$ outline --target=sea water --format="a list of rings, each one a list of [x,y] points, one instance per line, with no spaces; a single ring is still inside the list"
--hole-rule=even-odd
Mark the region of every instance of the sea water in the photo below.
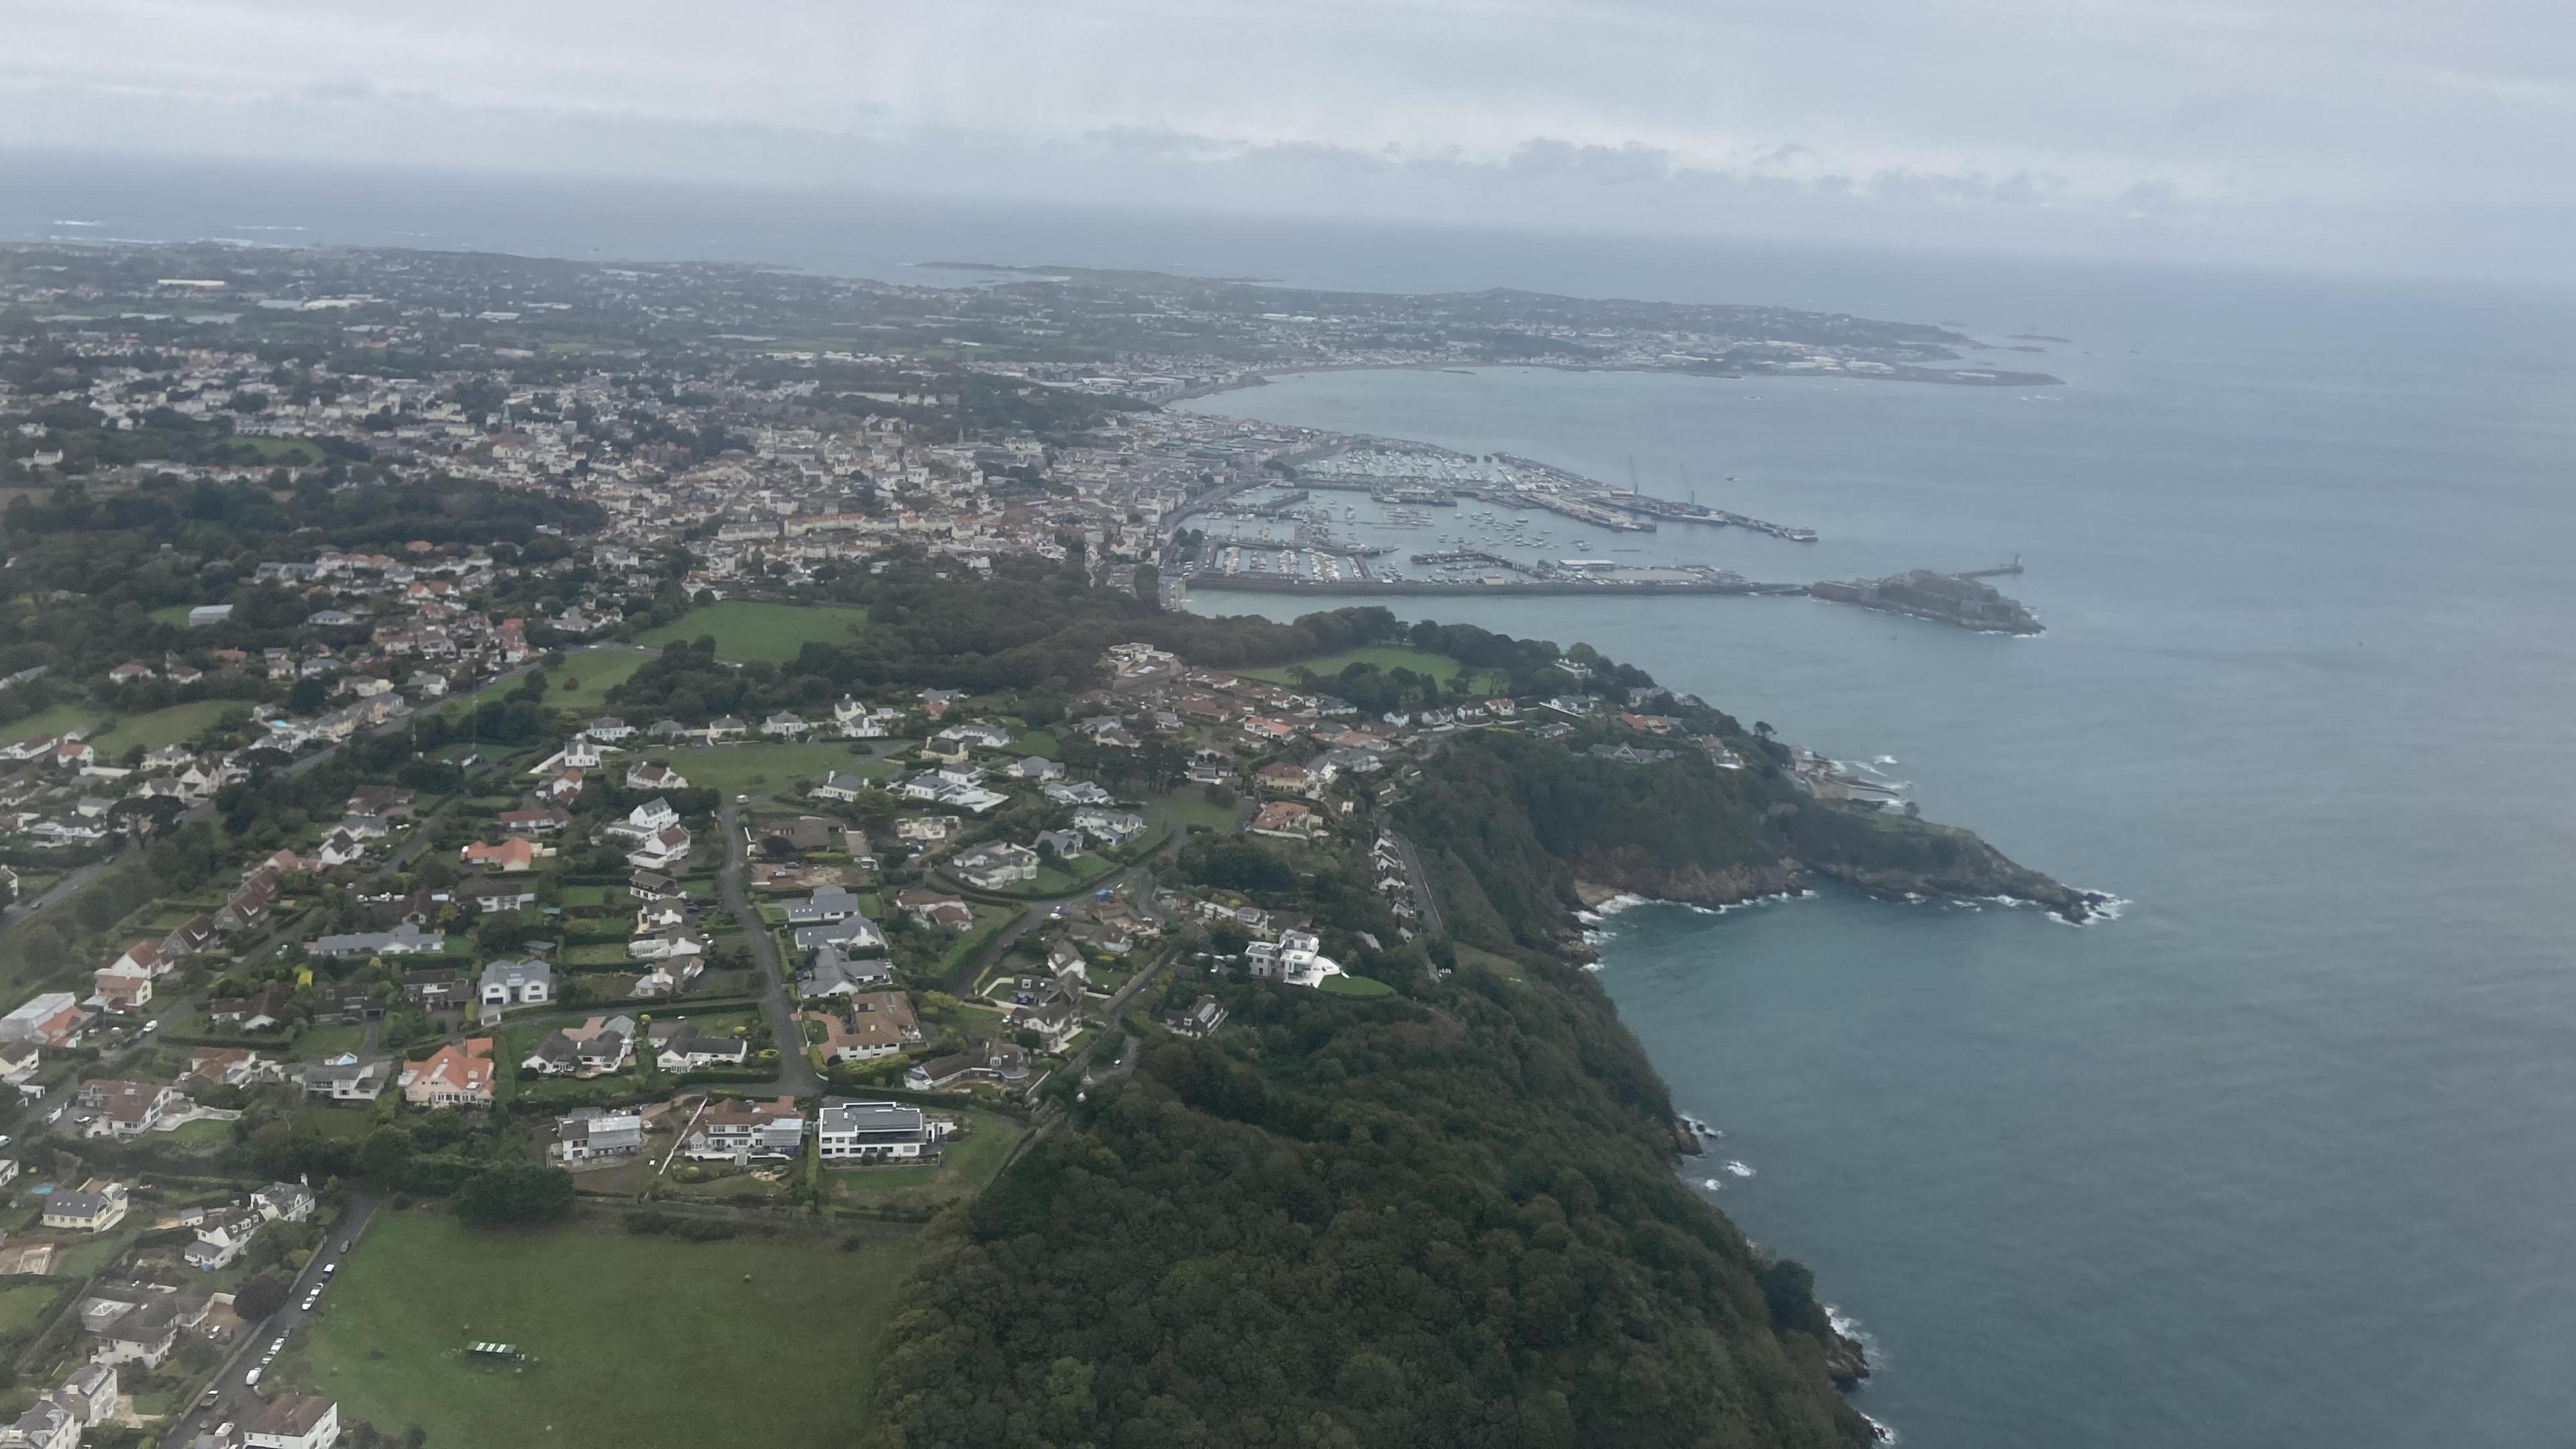
[[[2039,639],[1992,638],[1795,598],[1385,600],[1402,611],[1600,647],[1800,743],[1884,770],[1934,817],[1975,827],[2027,864],[2132,900],[2120,921],[2074,930],[2029,910],[1872,902],[1836,891],[1714,915],[1649,905],[1607,916],[1601,977],[1687,1111],[1726,1134],[1685,1175],[1763,1242],[1812,1263],[1824,1293],[1875,1345],[1882,1368],[1858,1401],[1916,1449],[2034,1446],[2521,1445],[2561,1442],[2575,1421],[2576,960],[2563,919],[2576,842],[2564,779],[2576,697],[2569,560],[2576,557],[2576,317],[2564,300],[2477,288],[1839,251],[1023,210],[978,204],[0,155],[0,236],[459,246],[589,258],[756,260],[917,281],[934,259],[1145,267],[1375,289],[1531,288],[1692,301],[1775,303],[1964,326],[1998,365],[2061,375],[2064,388],[1994,389],[1493,370],[1320,375],[1199,401],[1197,407],[1516,453],[1823,532],[1815,546],[1669,526],[1654,546],[1777,580],[2028,562],[2006,586],[2050,626]],[[1201,593],[1192,607],[1292,614],[1333,601]]]
[[[1399,611],[1598,647],[1788,738],[1901,780],[1930,817],[1972,826],[2026,864],[2130,900],[2119,921],[2075,930],[2030,909],[1876,902],[1838,891],[1716,915],[1645,905],[1602,921],[1602,980],[1686,1110],[1727,1134],[1684,1173],[1760,1241],[1812,1264],[1824,1295],[1869,1334],[1882,1368],[1857,1401],[1915,1447],[2547,1444],[2570,1433],[2576,1342],[2576,963],[2563,918],[2576,845],[2564,780],[2576,695],[2576,432],[2564,304],[2536,298],[2520,316],[2473,293],[2142,277],[2103,271],[2103,296],[1921,298],[1895,316],[2072,338],[2014,364],[2064,376],[2064,388],[2010,389],[1495,370],[1312,375],[1195,402],[1193,407],[1524,455],[1673,495],[1686,468],[1701,501],[1822,532],[1815,546],[1667,524],[1651,547],[1787,581],[2026,560],[2028,574],[1997,580],[2049,626],[2041,638],[1990,637],[1798,598],[1374,599]],[[1199,592],[1194,609],[1295,614],[1321,600]]]

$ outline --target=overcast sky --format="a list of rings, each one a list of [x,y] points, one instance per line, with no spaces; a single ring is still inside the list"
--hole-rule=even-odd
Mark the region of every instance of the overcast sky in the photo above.
[[[700,178],[1668,233],[1714,233],[2567,279],[2576,201],[2576,4],[2568,0],[1176,0],[508,0],[0,0],[0,145]]]

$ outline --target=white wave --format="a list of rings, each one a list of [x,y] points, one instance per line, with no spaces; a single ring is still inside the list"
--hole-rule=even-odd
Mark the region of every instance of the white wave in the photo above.
[[[1895,1428],[1871,1416],[1864,1411],[1857,1411],[1870,1426],[1875,1443],[1882,1446],[1895,1446],[1899,1441],[1899,1434]]]
[[[1590,926],[1601,924],[1604,919],[1600,914],[1587,910],[1577,910],[1574,914],[1576,920],[1583,925]]]
[[[1716,1178],[1703,1179],[1701,1186],[1706,1190],[1713,1192],[1722,1191],[1724,1186],[1721,1180]]]
[[[1874,758],[1872,764],[1880,766],[1891,766],[1900,763],[1896,756],[1888,755],[1882,755]]]
[[[1756,1169],[1740,1161],[1730,1160],[1722,1165],[1726,1172],[1740,1178],[1750,1178],[1756,1176]]]
[[[48,225],[59,227],[84,228],[97,228],[103,226],[101,222],[90,220],[66,219],[53,219]]]
[[[2078,927],[2117,921],[2133,901],[2105,892],[2088,892],[2099,897],[2099,902],[2093,906],[2086,920],[2079,922],[2065,921],[2064,916],[2051,912],[2052,918],[2067,924]]]

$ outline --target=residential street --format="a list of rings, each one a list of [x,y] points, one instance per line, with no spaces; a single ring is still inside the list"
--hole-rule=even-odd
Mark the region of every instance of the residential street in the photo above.
[[[728,802],[719,808],[718,825],[727,845],[727,859],[718,876],[721,901],[742,927],[747,943],[766,980],[761,999],[779,1051],[780,1076],[768,1090],[799,1097],[821,1095],[826,1084],[806,1056],[778,954],[770,932],[750,900],[746,886],[747,843],[736,806]]]
[[[329,1307],[331,1301],[324,1266],[341,1261],[363,1232],[379,1203],[375,1196],[352,1191],[339,1224],[316,1250],[294,1285],[287,1305],[261,1324],[249,1326],[212,1381],[221,1395],[215,1405],[198,1407],[180,1416],[164,1443],[188,1444],[199,1431],[246,1418],[254,1406],[252,1394],[243,1381],[247,1372],[258,1365],[269,1344],[281,1340]],[[316,1284],[327,1285],[315,1315],[306,1315],[302,1305]]]

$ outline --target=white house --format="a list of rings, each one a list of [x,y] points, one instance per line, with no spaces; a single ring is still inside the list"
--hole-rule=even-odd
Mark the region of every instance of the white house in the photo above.
[[[673,824],[662,829],[642,841],[625,856],[629,864],[639,869],[666,872],[687,860],[691,851],[691,836],[685,828]]]
[[[816,1125],[818,1155],[827,1162],[908,1161],[935,1154],[946,1124],[929,1120],[920,1108],[905,1104],[825,1098]]]
[[[246,1449],[332,1449],[341,1434],[336,1402],[319,1396],[288,1393],[268,1402],[242,1425],[242,1443]]]
[[[483,1004],[491,1007],[542,1004],[552,1000],[551,967],[547,963],[521,959],[501,959],[489,963],[481,974],[478,995]]]
[[[689,788],[687,779],[663,762],[639,761],[629,767],[625,777],[625,786],[630,789],[675,790]],[[667,802],[657,800],[651,803],[662,805],[665,810],[669,809]],[[671,820],[678,819],[674,813]]]

